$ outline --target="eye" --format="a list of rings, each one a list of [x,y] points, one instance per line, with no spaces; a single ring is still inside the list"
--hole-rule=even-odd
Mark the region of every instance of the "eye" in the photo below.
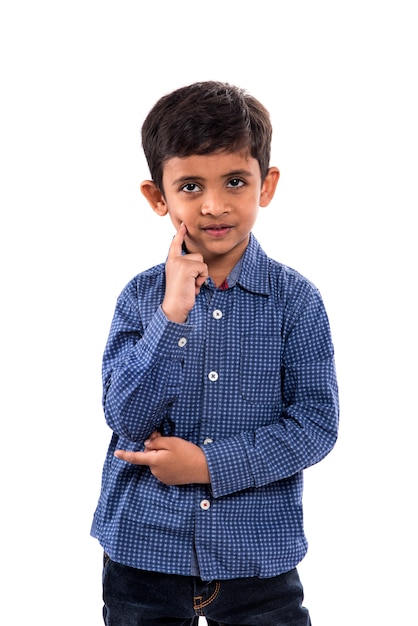
[[[242,186],[245,185],[244,181],[238,178],[234,178],[229,181],[227,186],[231,188],[237,188]]]
[[[201,189],[196,183],[191,182],[182,186],[180,190],[185,192],[188,193],[195,193],[202,190]]]

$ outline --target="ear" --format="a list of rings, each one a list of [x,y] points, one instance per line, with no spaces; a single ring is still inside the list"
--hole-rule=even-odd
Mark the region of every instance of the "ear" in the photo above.
[[[261,187],[260,198],[259,203],[260,207],[264,207],[269,204],[273,197],[280,177],[280,173],[277,167],[270,167]]]
[[[142,193],[148,201],[153,210],[160,216],[165,216],[168,212],[167,204],[161,191],[157,187],[153,181],[150,180],[146,180],[141,183],[140,188]]]

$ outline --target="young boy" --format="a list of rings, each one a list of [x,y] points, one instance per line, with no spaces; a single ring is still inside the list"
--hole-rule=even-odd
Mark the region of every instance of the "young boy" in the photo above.
[[[302,515],[302,471],[327,455],[336,443],[338,422],[338,395],[328,319],[318,290],[297,272],[267,257],[251,232],[259,209],[271,203],[279,178],[279,169],[269,166],[272,129],[268,113],[261,103],[241,89],[221,82],[208,81],[183,87],[159,99],[143,124],[142,140],[152,179],[143,182],[140,189],[157,215],[169,215],[176,231],[165,262],[140,274],[127,285],[119,297],[103,360],[104,414],[113,434],[103,470],[102,491],[91,530],[105,550],[103,575],[104,621],[109,626],[197,624],[200,614],[210,624],[305,626],[311,623],[307,609],[302,606],[303,592],[296,568],[307,551]]]

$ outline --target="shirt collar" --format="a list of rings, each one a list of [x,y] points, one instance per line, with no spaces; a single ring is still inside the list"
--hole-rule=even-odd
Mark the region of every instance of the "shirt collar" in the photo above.
[[[255,237],[251,232],[250,239],[241,261],[241,270],[237,281],[242,287],[251,292],[268,295],[270,294],[268,262],[268,258]]]
[[[269,279],[268,258],[255,237],[252,232],[250,233],[249,242],[243,255],[227,277],[228,286],[232,287],[237,283],[248,291],[260,294],[269,295],[270,291]],[[186,250],[183,244],[183,249],[182,253],[186,255]]]

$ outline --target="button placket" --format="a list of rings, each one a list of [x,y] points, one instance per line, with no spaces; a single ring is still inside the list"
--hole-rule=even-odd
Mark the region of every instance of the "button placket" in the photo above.
[[[211,382],[215,382],[218,380],[219,376],[218,372],[214,370],[213,370],[208,373],[208,377]],[[221,310],[217,308],[212,311],[212,317],[217,320],[219,320],[222,318],[223,314]]]
[[[225,331],[227,304],[226,292],[218,292],[216,289],[212,298],[208,303],[207,316],[207,332],[205,344],[206,381],[205,390],[205,409],[200,426],[201,441],[205,447],[214,441],[210,435],[213,430],[213,425],[211,415],[215,414],[219,411],[220,393],[222,381],[223,353],[219,348],[223,343],[223,335]]]

